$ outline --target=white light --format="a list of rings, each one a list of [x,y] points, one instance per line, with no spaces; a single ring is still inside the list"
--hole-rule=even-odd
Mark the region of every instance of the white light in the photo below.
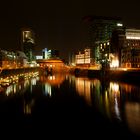
[[[85,59],[85,63],[90,63],[90,57],[89,59]]]
[[[126,39],[133,39],[140,40],[140,30],[127,30],[126,33]]]
[[[118,67],[119,65],[119,61],[117,60],[112,60],[111,65],[110,63],[110,67]]]
[[[43,59],[43,56],[36,56],[36,59]]]
[[[119,27],[122,27],[124,25],[121,23],[117,23],[118,28]]]
[[[136,36],[126,36],[126,39],[131,39],[140,40],[140,37]]]
[[[122,69],[125,71],[127,71],[127,68]]]
[[[30,67],[34,67],[34,64],[30,64]]]
[[[49,80],[53,80],[53,76],[51,76],[50,75]]]

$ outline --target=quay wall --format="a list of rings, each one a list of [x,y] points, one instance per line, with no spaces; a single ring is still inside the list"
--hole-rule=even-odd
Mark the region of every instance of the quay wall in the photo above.
[[[0,74],[0,77],[5,77],[14,75],[19,74],[31,72],[35,72],[40,70],[39,69],[38,67],[32,67],[28,68],[24,68],[10,69],[3,69]]]

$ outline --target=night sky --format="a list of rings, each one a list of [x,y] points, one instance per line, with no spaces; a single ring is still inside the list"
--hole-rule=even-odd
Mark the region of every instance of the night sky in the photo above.
[[[25,1],[17,0],[12,0],[6,1],[0,3],[0,26],[1,30],[0,37],[0,48],[9,50],[20,49],[20,34],[21,28],[25,27],[29,27],[35,32],[36,38],[36,52],[41,52],[42,49],[46,47],[49,49],[56,49],[60,51],[60,57],[66,59],[68,58],[68,52],[80,50],[86,47],[88,43],[87,36],[86,24],[82,21],[82,17],[88,15],[92,15],[121,17],[124,23],[127,27],[140,28],[140,2],[135,0],[131,1],[125,0],[95,0],[55,0],[57,1],[51,0],[47,1],[47,0],[43,1],[39,0],[23,0]]]

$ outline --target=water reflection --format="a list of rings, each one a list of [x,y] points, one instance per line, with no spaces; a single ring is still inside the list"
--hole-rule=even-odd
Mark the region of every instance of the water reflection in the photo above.
[[[75,80],[75,84],[76,90],[79,95],[80,96],[84,97],[87,103],[90,105],[92,104],[91,92],[92,86],[92,81],[86,78],[76,78]],[[96,90],[98,91],[99,90],[98,86],[99,88],[100,83],[99,80],[94,80],[93,83],[94,86],[98,88]]]
[[[86,104],[90,106],[90,108],[95,109],[106,117],[113,121],[125,124],[127,124],[131,131],[132,131],[138,134],[140,133],[140,87],[138,87],[124,83],[120,83],[111,81],[101,81],[97,79],[93,79],[83,78],[67,75],[62,75],[59,74],[55,75],[51,75],[47,76],[43,75],[39,76],[27,76],[22,80],[21,81],[12,83],[8,86],[0,86],[0,92],[5,95],[5,98],[8,98],[17,94],[19,95],[23,94],[22,110],[25,115],[31,115],[33,110],[34,106],[36,106],[38,98],[43,98],[43,102],[46,98],[48,102],[50,100],[54,97],[58,95],[58,91],[66,95],[62,98],[68,97],[67,96],[68,89],[70,94],[74,95],[75,94],[79,96],[84,99]],[[59,98],[60,100],[62,94],[59,94]],[[71,96],[69,95],[68,99]],[[54,99],[57,100],[57,98]]]
[[[61,84],[62,84],[62,83],[65,79],[65,75],[59,74],[54,74],[56,75],[51,75],[45,76],[47,75],[41,75],[40,81],[43,83],[47,83],[51,85],[52,86],[57,86]]]
[[[65,79],[65,75],[59,74],[54,74],[56,75],[51,75],[45,76],[47,75],[41,75],[40,81],[42,82],[42,87],[43,93],[47,96],[51,96],[52,94],[52,87],[58,87],[59,88],[61,84],[62,84]]]
[[[22,82],[15,83],[11,84],[8,86],[2,89],[5,89],[3,90],[7,96],[12,95],[16,93],[23,92],[25,92],[28,87],[30,86],[30,90],[32,93],[32,86],[35,86],[36,84],[36,80],[38,79],[34,78],[30,78],[32,79],[24,79],[24,81]]]
[[[47,83],[45,83],[45,85],[43,87],[43,91],[46,96],[48,95],[51,96],[52,92],[51,85]]]
[[[79,95],[79,96],[83,97],[88,104],[94,106],[100,112],[105,116],[114,121],[124,122],[127,123],[131,130],[134,131],[139,134],[140,132],[140,88],[133,85],[131,85],[124,83],[113,82],[101,81],[94,79],[90,80],[86,78],[75,78],[75,86],[76,90]],[[72,80],[73,82],[73,79],[70,79],[69,81],[70,85]]]
[[[34,106],[35,102],[35,100],[33,99],[31,100],[27,101],[29,100],[24,100],[24,104],[23,111],[24,109],[24,114],[29,115],[31,115],[33,106]]]
[[[128,126],[133,132],[139,134],[140,136],[140,103],[130,102],[126,102],[125,107],[125,115]]]
[[[110,115],[109,115],[110,117],[112,113],[114,117],[115,116],[118,120],[121,120],[120,111],[120,91],[119,84],[118,83],[110,82],[109,86],[109,90],[107,91],[106,91],[108,95],[109,101],[107,100],[109,102],[110,106],[112,106],[110,113]]]
[[[24,96],[24,99],[22,103],[23,108],[22,107],[21,112],[22,110],[23,109],[23,113],[26,115],[27,115],[31,114],[33,105],[34,105],[34,100],[30,95],[33,91],[33,87],[36,86],[38,79],[39,81],[39,77],[38,74],[40,73],[34,72],[36,73],[30,72],[28,73],[27,73],[20,75],[16,75],[12,76],[13,79],[11,80],[8,80],[12,78],[10,77],[6,77],[6,82],[5,80],[5,79],[1,78],[0,85],[1,83],[0,87],[0,91],[3,96],[7,99],[7,102],[12,99],[9,97],[15,98],[13,97]],[[3,84],[5,81],[6,83],[7,84]],[[24,93],[29,92],[26,94]],[[16,78],[16,83],[15,81]],[[19,106],[18,104],[17,106]],[[10,84],[9,82],[10,81]]]

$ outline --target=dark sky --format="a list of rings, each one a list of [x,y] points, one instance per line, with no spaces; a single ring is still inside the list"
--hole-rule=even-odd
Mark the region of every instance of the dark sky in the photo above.
[[[80,0],[44,0],[46,1],[38,0],[12,0],[6,1],[6,0],[0,4],[0,26],[1,30],[0,37],[0,48],[9,50],[18,49],[20,46],[20,29],[23,27],[29,27],[33,29],[36,35],[36,50],[42,51],[41,50],[46,47],[49,49],[55,49],[59,50],[62,58],[68,58],[68,52],[72,51],[76,51],[84,48],[87,44],[87,37],[86,26],[84,22],[83,24],[82,17],[89,15],[112,16],[122,17],[124,24],[130,27],[135,27],[140,28],[140,2],[135,0],[131,1],[125,0]]]

